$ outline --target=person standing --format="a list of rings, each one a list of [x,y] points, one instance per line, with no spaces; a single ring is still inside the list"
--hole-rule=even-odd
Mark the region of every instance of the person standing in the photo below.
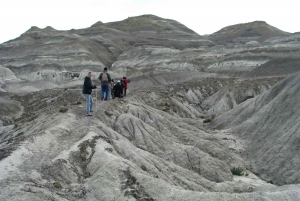
[[[126,92],[128,88],[128,83],[130,83],[130,81],[131,80],[127,79],[124,75],[123,80],[125,86],[124,87],[124,94],[122,95],[126,96]]]
[[[122,93],[124,96],[125,85],[123,79],[122,80],[121,78],[120,83],[122,89]]]
[[[103,100],[103,98],[106,102],[107,101],[109,96],[109,86],[111,82],[111,78],[109,73],[106,71],[108,71],[106,66],[103,71],[104,72],[101,72],[98,78],[100,80],[101,84],[101,100]]]
[[[83,87],[82,93],[83,93],[86,99],[86,115],[89,116],[94,116],[89,112],[92,112],[92,107],[93,101],[91,96],[92,90],[93,89],[97,88],[96,86],[92,84],[91,80],[92,74],[90,71],[86,77],[85,76]]]
[[[110,87],[111,89],[110,93],[110,97],[113,98],[114,94],[114,90],[113,89],[115,85],[114,80],[113,78],[111,81],[111,86]],[[110,99],[110,98],[109,97],[109,99]]]

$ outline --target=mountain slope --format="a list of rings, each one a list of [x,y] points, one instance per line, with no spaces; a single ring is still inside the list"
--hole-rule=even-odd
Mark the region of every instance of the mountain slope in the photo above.
[[[278,83],[268,91],[260,95],[253,99],[248,100],[238,106],[234,109],[217,117],[212,124],[214,128],[225,129],[238,135],[247,141],[247,149],[245,152],[245,157],[250,163],[254,171],[266,180],[271,180],[277,184],[283,185],[287,183],[300,183],[300,177],[299,167],[300,163],[299,153],[300,125],[300,101],[300,73],[298,72],[286,78]]]

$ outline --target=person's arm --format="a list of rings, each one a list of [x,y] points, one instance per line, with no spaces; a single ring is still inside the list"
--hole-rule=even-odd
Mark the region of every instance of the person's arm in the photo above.
[[[110,85],[111,83],[111,78],[109,73],[107,73],[108,77],[108,81]]]

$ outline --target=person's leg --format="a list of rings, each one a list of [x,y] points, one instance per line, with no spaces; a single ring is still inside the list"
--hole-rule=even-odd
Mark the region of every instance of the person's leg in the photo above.
[[[111,86],[109,84],[108,89],[108,100],[111,99]]]
[[[119,92],[117,90],[114,95],[114,97],[119,97]]]
[[[126,96],[126,90],[128,89],[124,88],[124,96]]]
[[[103,100],[104,99],[105,87],[104,85],[101,85],[101,100]]]
[[[92,110],[93,100],[91,95],[89,96],[90,102],[90,113]]]
[[[114,96],[115,92],[112,88],[111,92],[111,96],[113,100],[114,98]]]
[[[105,98],[103,99],[108,100],[108,85],[106,85],[105,88]]]
[[[89,96],[91,95],[87,94],[84,94],[84,95],[86,99],[86,114],[89,114],[90,112],[90,100]]]

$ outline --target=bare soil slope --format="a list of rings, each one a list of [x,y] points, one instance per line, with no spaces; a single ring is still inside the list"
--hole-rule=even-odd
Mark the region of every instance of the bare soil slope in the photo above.
[[[247,148],[244,156],[250,164],[253,170],[263,178],[267,180],[271,180],[277,184],[283,185],[287,183],[300,183],[300,177],[299,171],[300,159],[298,153],[299,149],[300,107],[299,103],[300,93],[300,73],[296,73],[278,83],[269,90],[253,99],[244,102],[232,110],[217,117],[212,123],[213,128],[224,129],[234,133],[247,141]]]

